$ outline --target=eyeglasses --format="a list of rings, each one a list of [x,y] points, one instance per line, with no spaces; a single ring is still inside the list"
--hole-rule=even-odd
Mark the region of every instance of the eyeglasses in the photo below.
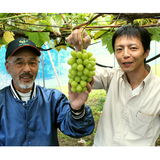
[[[23,67],[27,64],[26,63],[31,67],[33,68],[37,67],[40,62],[41,61],[36,60],[32,60],[27,62],[20,60],[16,61],[13,61],[15,62],[9,61],[5,61],[8,63],[13,63],[14,64],[16,68],[25,68]]]

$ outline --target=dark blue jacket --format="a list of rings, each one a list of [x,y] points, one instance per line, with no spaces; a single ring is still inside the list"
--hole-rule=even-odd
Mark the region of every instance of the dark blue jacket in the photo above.
[[[31,99],[27,102],[14,98],[11,93],[9,87],[6,87],[0,90],[0,146],[58,146],[57,131],[58,127],[63,133],[67,135],[75,138],[79,138],[93,133],[94,127],[94,122],[91,110],[87,105],[86,108],[86,112],[84,117],[78,120],[74,119],[71,114],[69,103],[65,95],[59,91],[54,89],[47,89],[36,85],[37,92],[35,97]]]

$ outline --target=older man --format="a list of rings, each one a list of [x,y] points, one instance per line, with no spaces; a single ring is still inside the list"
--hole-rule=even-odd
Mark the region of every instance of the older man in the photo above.
[[[4,88],[0,91],[0,145],[3,146],[58,146],[57,131],[57,127],[65,134],[72,137],[77,138],[82,137],[88,135],[92,133],[94,128],[94,122],[92,114],[90,108],[84,104],[88,97],[89,93],[91,90],[91,86],[89,83],[87,84],[88,90],[79,94],[77,93],[72,93],[69,85],[69,101],[66,96],[59,91],[55,89],[47,89],[35,84],[35,80],[38,72],[39,64],[39,57],[41,54],[39,50],[33,42],[28,39],[24,38],[18,38],[8,44],[8,47],[6,53],[6,60],[5,64],[7,72],[11,75],[12,78],[11,85]]]

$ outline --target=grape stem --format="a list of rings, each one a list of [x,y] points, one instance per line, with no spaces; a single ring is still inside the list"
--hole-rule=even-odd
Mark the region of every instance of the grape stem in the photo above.
[[[84,27],[81,33],[82,42],[81,47],[81,51],[83,55],[83,33],[85,28]]]

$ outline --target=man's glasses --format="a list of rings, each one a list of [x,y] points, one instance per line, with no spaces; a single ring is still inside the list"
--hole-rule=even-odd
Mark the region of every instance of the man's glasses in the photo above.
[[[32,60],[27,62],[20,60],[16,61],[12,62],[14,61],[7,61],[5,62],[10,63],[15,64],[13,65],[17,68],[24,68],[26,64],[26,62],[29,66],[29,67],[33,68],[37,67],[40,62],[41,61],[36,60]]]

